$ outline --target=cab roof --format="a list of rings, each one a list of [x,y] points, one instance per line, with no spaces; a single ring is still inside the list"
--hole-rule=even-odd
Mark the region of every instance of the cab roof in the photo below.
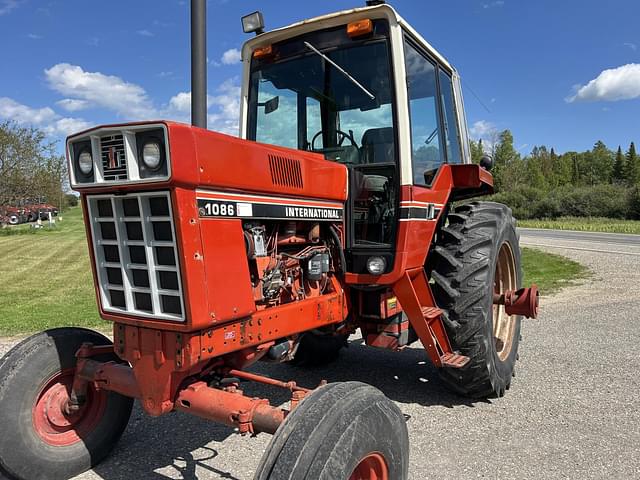
[[[387,19],[392,27],[399,26],[430,54],[440,64],[451,72],[455,71],[449,62],[407,22],[400,16],[392,6],[384,4],[374,6],[355,8],[336,12],[304,20],[263,33],[245,42],[242,49],[242,59],[247,62],[251,57],[251,53],[254,49],[317,30],[343,25],[352,21],[368,18],[373,19]]]

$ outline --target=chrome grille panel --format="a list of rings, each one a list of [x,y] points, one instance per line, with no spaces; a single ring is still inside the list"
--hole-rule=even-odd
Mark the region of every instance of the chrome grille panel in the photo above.
[[[114,134],[100,137],[100,154],[103,170],[103,176],[105,181],[124,180],[128,179],[125,145],[123,135],[121,134]]]
[[[94,195],[88,197],[89,215],[102,304],[105,311],[166,320],[184,321],[184,304],[179,267],[177,246],[169,192],[150,192],[117,196],[109,195]]]

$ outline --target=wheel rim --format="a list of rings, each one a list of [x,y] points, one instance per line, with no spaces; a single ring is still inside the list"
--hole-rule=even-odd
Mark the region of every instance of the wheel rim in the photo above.
[[[349,480],[388,480],[389,476],[388,466],[382,454],[375,452],[377,453],[370,453],[359,462],[354,471],[349,478]]]
[[[493,306],[493,333],[495,344],[497,354],[501,361],[506,360],[511,352],[517,319],[517,315],[507,315],[504,305],[494,305]],[[514,254],[510,244],[505,241],[500,248],[496,265],[494,281],[494,294],[503,294],[507,291],[517,289],[517,274]]]
[[[45,443],[55,446],[66,446],[74,444],[87,437],[95,428],[102,417],[106,407],[107,393],[103,391],[97,391],[90,385],[87,390],[86,402],[75,412],[69,414],[65,411],[71,390],[75,368],[56,373],[46,381],[36,397],[32,411],[32,419],[35,432]]]

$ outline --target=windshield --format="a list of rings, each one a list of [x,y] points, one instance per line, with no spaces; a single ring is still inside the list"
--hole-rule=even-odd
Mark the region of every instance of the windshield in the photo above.
[[[357,249],[391,249],[395,238],[399,181],[397,173],[394,122],[394,99],[388,36],[389,28],[387,21],[375,20],[371,34],[355,39],[348,38],[346,25],[293,38],[273,45],[271,57],[252,60],[249,95],[247,138],[260,142],[321,153],[329,160],[339,162],[349,167],[350,188],[346,220],[347,254],[352,271],[367,272],[363,261],[359,261]]]
[[[274,58],[279,59],[278,50],[292,53],[282,60],[253,60],[250,83],[248,138],[260,142],[323,153],[328,159],[347,164],[362,164],[395,162],[391,74],[387,39],[373,37],[363,41],[354,41],[344,35],[339,44],[328,42],[325,31],[274,45]]]

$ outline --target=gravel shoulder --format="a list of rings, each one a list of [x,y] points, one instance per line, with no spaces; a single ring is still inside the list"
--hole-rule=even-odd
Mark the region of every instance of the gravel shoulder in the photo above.
[[[542,248],[568,257],[588,266],[595,275],[582,285],[565,288],[556,296],[543,298],[539,320],[525,322],[516,379],[506,397],[485,402],[470,402],[445,390],[421,348],[409,348],[401,353],[373,350],[355,341],[332,366],[308,372],[291,366],[258,364],[253,370],[282,379],[294,378],[303,386],[315,386],[322,378],[332,381],[355,379],[377,386],[407,414],[411,445],[410,479],[467,479],[490,478],[537,479],[619,479],[640,478],[640,381],[637,373],[640,369],[638,317],[640,313],[640,256],[595,252],[590,250],[607,250],[607,245],[582,244],[569,240]],[[103,464],[75,480],[100,479],[250,479],[270,438],[265,434],[242,438],[230,429],[181,414],[148,419],[137,406],[130,424],[115,452]],[[282,392],[259,386],[245,390],[256,395],[270,394],[275,403],[286,401]],[[19,339],[0,340],[0,355]],[[522,234],[522,244],[541,243],[539,239]]]

